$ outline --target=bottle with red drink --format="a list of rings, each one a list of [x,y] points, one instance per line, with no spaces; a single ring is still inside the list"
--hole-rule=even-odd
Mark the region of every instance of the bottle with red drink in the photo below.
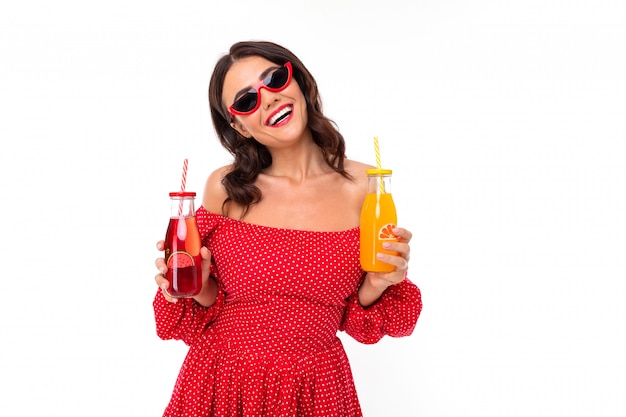
[[[201,241],[195,215],[194,200],[197,193],[193,192],[180,191],[180,192],[169,192],[171,203],[171,214],[165,240],[165,258],[167,265],[166,277],[170,285],[167,291],[171,296],[179,298],[192,297],[200,292],[202,285],[202,265],[200,253]]]

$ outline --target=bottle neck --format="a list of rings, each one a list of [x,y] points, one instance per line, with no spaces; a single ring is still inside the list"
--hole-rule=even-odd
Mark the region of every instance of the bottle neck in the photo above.
[[[171,197],[171,217],[195,217],[194,197]]]
[[[368,194],[391,194],[391,175],[368,175]]]

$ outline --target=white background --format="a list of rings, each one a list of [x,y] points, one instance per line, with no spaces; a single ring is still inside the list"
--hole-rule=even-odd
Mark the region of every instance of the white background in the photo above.
[[[155,242],[164,236],[169,210],[168,192],[179,188],[183,158],[189,157],[188,189],[201,193],[207,173],[231,159],[219,146],[209,119],[206,89],[214,62],[235,40],[271,39],[293,50],[317,78],[328,116],[335,120],[346,138],[349,158],[374,163],[372,136],[379,135],[383,166],[394,169],[394,193],[401,224],[414,232],[410,275],[423,291],[424,309],[413,336],[365,347],[343,336],[365,415],[444,417],[473,416],[626,416],[626,62],[626,4],[622,0],[428,1],[207,1],[117,0],[94,2],[64,1],[3,1],[0,10],[0,161],[2,285],[0,308],[0,416],[160,416],[165,406],[187,347],[181,342],[161,341],[155,334],[152,312]]]

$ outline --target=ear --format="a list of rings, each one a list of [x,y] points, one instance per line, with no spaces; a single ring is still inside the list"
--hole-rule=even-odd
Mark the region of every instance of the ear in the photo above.
[[[252,136],[242,124],[236,122],[232,122],[231,121],[230,126],[234,129],[241,135],[246,138],[251,138]]]

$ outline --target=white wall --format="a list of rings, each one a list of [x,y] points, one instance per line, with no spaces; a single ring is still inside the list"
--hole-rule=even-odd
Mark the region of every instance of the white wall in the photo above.
[[[182,159],[190,157],[187,189],[201,191],[207,174],[230,159],[219,147],[210,122],[205,94],[214,61],[236,40],[267,39],[286,45],[302,58],[319,82],[327,114],[337,122],[347,139],[349,157],[373,163],[372,135],[380,138],[383,165],[394,169],[394,194],[402,223],[413,231],[411,277],[423,290],[424,310],[413,336],[364,347],[344,337],[366,416],[456,417],[461,416],[623,416],[626,411],[625,279],[626,145],[626,4],[620,0],[335,1],[315,0],[297,2],[120,0],[94,2],[60,1],[3,2],[0,8],[0,158],[3,225],[0,246],[3,257],[1,303],[0,414],[7,416],[62,415],[160,416],[187,348],[181,343],[160,341],[155,334],[151,308],[156,240],[164,235],[169,208],[167,193],[179,187]]]

